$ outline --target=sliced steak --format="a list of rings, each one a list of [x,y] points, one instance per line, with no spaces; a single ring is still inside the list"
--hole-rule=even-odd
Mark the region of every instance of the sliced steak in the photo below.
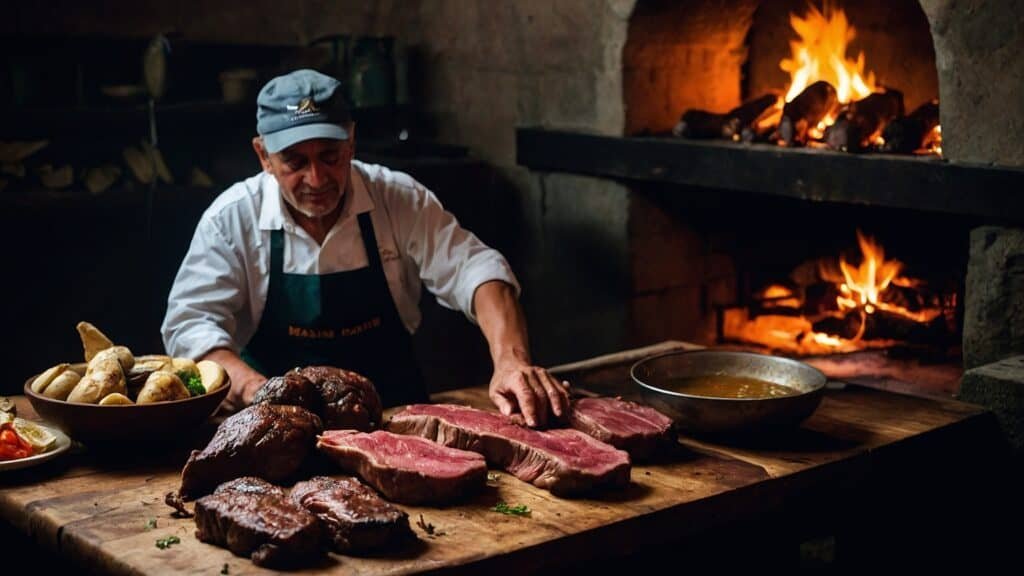
[[[382,404],[379,394],[370,380],[355,372],[328,366],[312,366],[301,369],[300,373],[314,384],[319,393],[322,406],[321,414],[326,429],[332,430],[341,429],[348,429],[368,432],[380,428],[382,421]]]
[[[296,371],[292,371],[282,376],[274,377],[268,380],[257,392],[253,399],[253,404],[264,403],[300,406],[316,414],[321,413],[321,400],[319,392],[312,382]]]
[[[387,428],[395,433],[416,435],[433,440],[446,446],[479,452],[491,463],[525,481],[549,490],[557,496],[573,496],[600,486],[623,486],[629,483],[631,465],[628,454],[578,431],[566,429],[539,431],[518,425],[510,418],[494,413],[456,405],[417,404],[408,407],[391,418]]]
[[[409,504],[446,504],[483,487],[486,483],[487,467],[484,458],[477,453],[445,447],[425,439],[412,436],[405,436],[382,431],[363,433],[352,431],[329,430],[319,437],[317,447],[344,470],[357,475],[392,501]]]
[[[374,491],[353,477],[339,478],[318,476],[295,485],[290,492],[291,500],[315,515],[320,521],[322,530],[337,552],[350,554],[396,547],[415,537],[410,527],[407,514],[383,499]]]
[[[255,404],[229,417],[221,424],[210,442],[202,451],[193,450],[182,471],[181,496],[186,499],[193,499],[208,493],[223,482],[243,476],[257,476],[274,482],[286,480],[297,471],[314,445],[315,438],[322,428],[320,420],[316,415],[298,406],[266,404]]]
[[[670,447],[674,443],[675,437],[672,419],[652,408],[632,402],[610,397],[601,398],[583,398],[573,401],[569,415],[570,426],[599,440],[628,452],[634,461],[651,458],[660,450]]]
[[[263,493],[251,490],[257,487],[247,479],[232,486],[222,486],[213,493],[198,499],[195,507],[197,539],[226,548],[236,555],[250,558],[257,565],[278,568],[291,567],[308,563],[321,555],[321,529],[316,516],[270,489]],[[268,484],[269,488],[281,489]]]

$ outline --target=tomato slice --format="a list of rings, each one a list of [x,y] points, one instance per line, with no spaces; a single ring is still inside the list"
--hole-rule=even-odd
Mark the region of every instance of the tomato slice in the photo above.
[[[33,446],[19,436],[14,429],[12,424],[6,423],[0,426],[0,459],[16,459],[31,456],[34,452]]]

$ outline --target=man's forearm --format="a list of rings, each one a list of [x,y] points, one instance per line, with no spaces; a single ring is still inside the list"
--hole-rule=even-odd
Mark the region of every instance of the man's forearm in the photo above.
[[[561,383],[544,369],[533,365],[529,349],[525,316],[512,286],[502,281],[490,281],[478,287],[474,296],[474,307],[479,325],[488,342],[494,366],[494,372],[489,387],[489,396],[503,414],[511,414],[518,406],[529,426],[546,426],[549,410],[557,418],[563,417],[568,411],[569,397],[566,383]]]
[[[478,323],[488,343],[494,367],[507,362],[531,363],[525,317],[512,286],[502,281],[490,281],[479,286],[474,295],[474,308]]]

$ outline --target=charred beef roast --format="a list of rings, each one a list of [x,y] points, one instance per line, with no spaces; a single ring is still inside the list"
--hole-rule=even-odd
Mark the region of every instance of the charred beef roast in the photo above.
[[[243,476],[256,476],[272,481],[282,481],[293,475],[299,468],[314,445],[314,438],[323,429],[319,417],[305,409],[297,406],[266,404],[255,404],[227,418],[219,427],[210,443],[201,451],[193,450],[182,471],[182,483],[179,492],[184,499],[193,499],[208,493],[221,483]]]
[[[253,476],[244,476],[221,484],[214,490],[214,494],[226,492],[242,493],[271,496],[283,498],[287,496],[287,492],[281,487],[273,484],[261,478]]]
[[[299,373],[313,383],[319,393],[321,402],[321,415],[325,429],[349,429],[367,432],[380,428],[382,421],[382,402],[376,389],[369,379],[355,372],[328,366],[311,366],[300,369]]]
[[[319,437],[317,447],[344,470],[356,474],[391,501],[409,504],[444,504],[449,503],[483,487],[486,483],[487,467],[484,458],[476,453],[446,447],[422,438],[380,431],[365,433],[353,431],[329,430]]]
[[[263,403],[300,406],[320,416],[322,404],[319,391],[313,383],[297,371],[291,371],[282,376],[270,378],[257,392],[253,399],[253,404]]]
[[[320,524],[314,515],[285,497],[282,489],[257,478],[238,478],[221,485],[213,493],[199,499],[195,505],[196,537],[201,541],[227,548],[236,555],[250,558],[256,565],[277,568],[286,568],[306,564],[322,555],[321,544],[322,535]]]
[[[354,554],[397,546],[415,537],[410,527],[407,514],[383,499],[371,489],[352,477],[336,478],[317,476],[307,481],[297,483],[290,492],[291,501],[312,513],[320,520],[322,531],[336,552]]]
[[[451,447],[478,452],[486,457],[487,461],[525,481],[550,491],[557,496],[574,496],[602,486],[623,486],[629,483],[631,464],[627,453],[576,430],[563,429],[539,431],[518,425],[510,418],[491,412],[451,404],[414,404],[391,417],[388,431],[424,437]]]
[[[673,421],[668,417],[652,408],[632,402],[610,397],[584,398],[573,401],[569,415],[570,426],[599,440],[628,452],[633,460],[637,461],[651,458],[658,452],[671,446],[675,440]]]

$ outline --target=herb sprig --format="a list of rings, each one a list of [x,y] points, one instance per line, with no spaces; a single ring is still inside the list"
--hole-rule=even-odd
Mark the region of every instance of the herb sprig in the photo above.
[[[490,510],[508,515],[517,516],[529,516],[531,513],[530,509],[525,505],[521,505],[509,506],[506,502],[500,501]]]
[[[164,538],[156,539],[156,547],[160,549],[166,549],[170,547],[175,544],[179,544],[181,541],[178,536],[171,535]]]

